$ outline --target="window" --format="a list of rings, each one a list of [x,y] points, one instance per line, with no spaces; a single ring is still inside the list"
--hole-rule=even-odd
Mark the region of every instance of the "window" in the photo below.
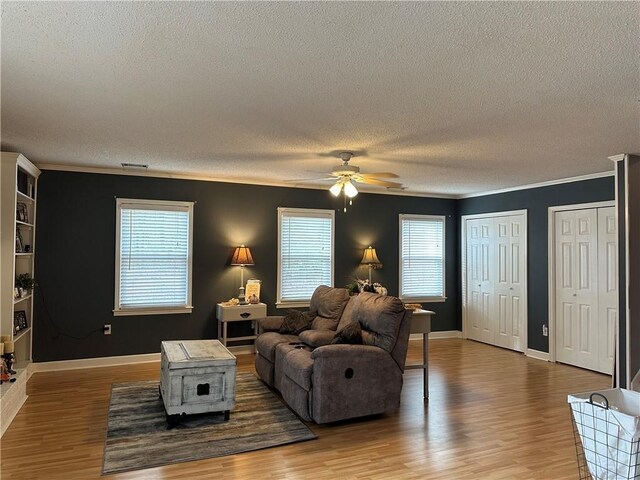
[[[193,202],[183,202],[122,199],[116,199],[116,251],[115,300],[114,315],[134,315],[191,312],[192,238]]]
[[[430,301],[445,301],[444,275],[445,271],[444,260],[445,216],[407,215],[400,215],[400,298],[407,300]]]
[[[320,285],[333,285],[333,248],[334,210],[319,210],[284,208],[278,208],[279,227],[278,274],[278,297],[277,302],[279,306],[303,306],[307,305],[316,287]]]

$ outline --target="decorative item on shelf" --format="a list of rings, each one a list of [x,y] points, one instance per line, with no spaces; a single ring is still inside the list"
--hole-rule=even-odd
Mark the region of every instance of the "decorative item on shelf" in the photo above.
[[[244,269],[245,265],[255,265],[249,248],[244,245],[241,245],[235,249],[231,262],[231,265],[236,266],[240,266],[241,277],[238,300],[241,305],[246,305],[247,303],[245,299],[245,290],[243,277]]]
[[[16,229],[15,251],[15,253],[23,253],[23,242],[21,234],[19,229]]]
[[[23,249],[24,253],[31,253],[31,245],[27,245],[29,244],[26,245],[25,244]]]
[[[16,210],[16,219],[21,222],[28,223],[29,223],[29,219],[27,205],[24,203],[17,203]]]
[[[22,310],[14,312],[14,332],[17,333],[28,328],[28,324],[26,315],[26,311]]]
[[[260,303],[260,297],[261,281],[257,279],[249,279],[246,285],[245,296],[248,303],[252,304],[256,304]]]
[[[14,299],[22,298],[21,297],[21,293],[19,287],[15,287],[14,290]]]
[[[373,268],[377,269],[382,267],[381,263],[377,256],[376,250],[370,246],[363,251],[364,252],[361,264],[368,266],[368,271],[369,277],[368,279],[370,284],[372,283],[371,276],[371,272]]]
[[[413,311],[417,310],[421,310],[423,308],[421,304],[417,303],[405,303],[405,308]]]
[[[2,350],[0,366],[0,384],[7,382],[15,382],[16,378],[12,378],[17,372],[12,369],[13,364],[15,361],[15,357],[14,353],[15,349],[13,341],[7,341],[2,343]]]
[[[236,298],[232,298],[227,301],[221,302],[221,305],[228,307],[235,306],[239,304],[239,300]]]
[[[20,297],[27,295],[31,293],[36,284],[35,278],[34,280],[29,273],[23,273],[16,276],[15,281],[15,287],[22,290]]]
[[[377,294],[386,296],[388,293],[387,289],[379,283],[370,283],[368,279],[354,279],[352,283],[347,284],[345,288],[349,291],[350,295],[357,295],[358,293],[365,292],[377,293]]]

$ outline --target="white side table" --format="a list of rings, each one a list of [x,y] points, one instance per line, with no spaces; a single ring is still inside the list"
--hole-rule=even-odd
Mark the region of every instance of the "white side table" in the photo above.
[[[267,308],[265,303],[243,305],[227,306],[218,303],[216,309],[216,317],[218,321],[218,338],[226,348],[228,341],[234,342],[244,340],[255,340],[257,337],[258,320],[266,317]],[[245,322],[252,321],[253,335],[236,337],[228,337],[227,330],[227,326],[228,322]],[[255,353],[255,341],[252,348]]]
[[[418,364],[406,365],[404,369],[423,369],[423,395],[426,400],[429,396],[428,389],[428,336],[431,331],[431,316],[436,314],[433,311],[418,309],[413,311],[410,333],[421,333],[423,338],[423,364]]]

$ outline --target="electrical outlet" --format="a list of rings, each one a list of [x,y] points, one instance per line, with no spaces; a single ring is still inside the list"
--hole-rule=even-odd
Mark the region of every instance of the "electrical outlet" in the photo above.
[[[112,333],[111,326],[110,324],[105,324],[103,328],[103,333],[106,335],[110,335]]]
[[[548,327],[546,324],[542,326],[542,330],[543,336],[548,337]]]

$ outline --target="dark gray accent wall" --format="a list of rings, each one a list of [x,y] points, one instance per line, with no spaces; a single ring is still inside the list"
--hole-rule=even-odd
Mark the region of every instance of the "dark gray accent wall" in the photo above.
[[[458,210],[460,215],[527,209],[528,227],[528,347],[544,352],[549,352],[548,337],[542,336],[542,326],[548,323],[548,207],[554,206],[614,200],[614,177],[602,178],[510,192],[464,199],[459,201]],[[461,278],[458,287],[461,291]]]
[[[334,198],[326,191],[147,177],[46,171],[39,177],[37,245],[35,276],[39,284],[35,300],[34,358],[36,362],[158,352],[161,340],[177,339],[216,338],[215,306],[217,302],[236,296],[239,284],[239,269],[229,265],[233,248],[242,243],[250,247],[256,264],[246,268],[245,278],[255,277],[263,281],[261,300],[268,304],[270,314],[282,313],[275,309],[277,273],[277,207],[316,208],[336,209],[335,242],[335,286],[344,286],[355,276],[366,278],[367,270],[359,265],[365,247],[373,244],[384,267],[373,272],[373,280],[383,283],[392,295],[398,295],[398,215],[402,213],[446,215],[446,280],[447,302],[424,305],[437,313],[433,323],[434,330],[459,330],[457,270],[458,221],[456,200],[373,194],[359,194],[346,214],[342,213],[342,201]],[[195,201],[193,258],[193,314],[113,317],[115,262],[115,197],[166,200]],[[111,324],[113,333],[109,337],[97,331],[105,324]],[[244,333],[244,325],[232,325],[230,334]]]

